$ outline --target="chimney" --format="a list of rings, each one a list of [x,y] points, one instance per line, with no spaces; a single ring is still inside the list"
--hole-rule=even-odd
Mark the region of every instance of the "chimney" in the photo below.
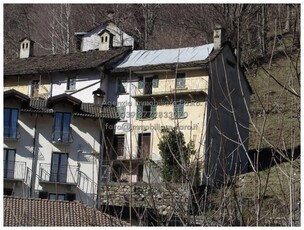
[[[112,48],[113,38],[113,34],[111,34],[108,30],[104,30],[99,34],[100,36],[99,50],[110,50],[108,49]]]
[[[107,13],[108,20],[113,21],[114,21],[114,11],[112,10],[108,10]]]
[[[33,47],[34,41],[33,41],[28,38],[24,38],[20,40],[20,58],[28,58],[33,56]]]
[[[104,102],[104,98],[105,92],[99,88],[96,90],[92,92],[94,93],[92,93],[94,96],[94,105],[97,106],[102,106],[103,102]]]
[[[214,37],[213,35],[214,41],[214,49],[216,50],[222,48],[223,43],[224,45],[225,39],[225,30],[222,26],[218,25],[216,25],[214,31]]]

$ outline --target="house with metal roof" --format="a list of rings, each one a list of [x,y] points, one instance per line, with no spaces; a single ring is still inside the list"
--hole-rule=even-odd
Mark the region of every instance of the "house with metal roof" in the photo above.
[[[214,30],[214,43],[195,47],[155,50],[134,50],[124,58],[114,67],[109,84],[116,88],[116,92],[109,92],[108,98],[117,99],[118,103],[125,106],[121,108],[125,116],[116,124],[115,139],[118,144],[116,149],[117,157],[116,169],[118,176],[118,180],[156,182],[160,181],[160,171],[162,159],[160,155],[158,146],[162,129],[176,127],[184,133],[186,143],[192,142],[196,153],[191,156],[192,161],[198,161],[201,169],[201,179],[204,183],[209,185],[229,180],[232,176],[246,171],[248,162],[247,158],[249,117],[249,104],[251,89],[241,69],[234,51],[224,37],[224,30],[220,28]]]

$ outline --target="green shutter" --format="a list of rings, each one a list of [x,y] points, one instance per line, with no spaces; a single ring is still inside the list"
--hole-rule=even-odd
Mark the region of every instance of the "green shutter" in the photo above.
[[[153,78],[152,82],[152,86],[153,88],[157,88],[159,83],[159,79],[157,75],[154,75]]]
[[[138,103],[137,106],[136,119],[141,119],[142,117],[142,104],[140,103]]]
[[[184,103],[179,102],[175,102],[174,105],[174,118],[182,118],[184,114]]]
[[[143,89],[144,84],[143,77],[139,77],[138,80],[138,89]]]
[[[157,115],[156,110],[157,110],[157,106],[158,105],[154,104],[152,105],[151,106],[151,118],[155,119]]]
[[[176,82],[176,88],[185,88],[185,81],[186,81],[185,77],[185,73],[177,73]]]

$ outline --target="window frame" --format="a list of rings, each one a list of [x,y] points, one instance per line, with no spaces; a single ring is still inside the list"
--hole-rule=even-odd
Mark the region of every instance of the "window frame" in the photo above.
[[[53,141],[58,142],[67,143],[72,142],[71,131],[70,124],[71,126],[71,120],[72,116],[70,112],[55,112],[54,119],[53,137]],[[68,125],[65,125],[65,117],[67,114],[69,119],[68,121]],[[58,122],[60,123],[58,126],[57,121],[57,117],[58,115],[61,115],[61,119],[60,117]],[[66,128],[67,130],[67,138],[64,136],[65,130]],[[59,130],[57,130],[57,127],[59,127]],[[59,138],[57,134],[57,133],[59,133]]]
[[[76,90],[76,85],[77,77],[75,76],[68,76],[67,79],[67,85],[66,90],[68,91],[72,91]],[[70,86],[74,85],[73,86],[73,87]],[[72,83],[74,84],[71,84]]]
[[[4,110],[4,138],[18,139],[18,131],[19,109],[17,108],[11,108],[5,107]],[[16,115],[15,120],[13,120],[13,111],[16,111]],[[6,119],[6,109],[8,112],[8,119]],[[8,122],[8,126],[6,126],[6,121]]]
[[[174,102],[173,105],[173,118],[176,119],[181,119],[186,117],[185,114],[185,103],[182,101],[176,101],[178,102]],[[178,109],[179,109],[182,108],[182,111],[178,111]],[[180,106],[182,105],[182,107],[178,107]]]

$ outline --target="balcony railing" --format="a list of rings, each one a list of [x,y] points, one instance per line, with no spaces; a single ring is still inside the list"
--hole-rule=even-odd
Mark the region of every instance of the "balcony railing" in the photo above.
[[[8,127],[4,126],[4,139],[9,140],[16,140],[20,138],[20,132],[18,127]]]
[[[158,87],[153,87],[152,82],[146,82],[140,90],[137,86],[135,93],[135,97],[151,95],[161,95],[177,93],[177,94],[182,93],[191,93],[195,92],[200,93],[207,93],[208,83],[208,81],[204,78],[197,79],[192,79],[186,78],[184,87],[178,84],[175,84],[175,79],[171,79],[161,80],[159,82]]]
[[[73,140],[72,131],[71,126],[68,131],[56,130],[53,131],[51,138],[53,143],[62,144],[68,144],[73,142]]]
[[[52,183],[71,184],[77,184],[77,182],[79,170],[77,166],[69,165],[62,165],[52,164],[40,163],[39,170],[40,182]]]
[[[8,180],[23,180],[25,179],[26,171],[26,164],[25,162],[13,161],[4,161],[4,178]]]

